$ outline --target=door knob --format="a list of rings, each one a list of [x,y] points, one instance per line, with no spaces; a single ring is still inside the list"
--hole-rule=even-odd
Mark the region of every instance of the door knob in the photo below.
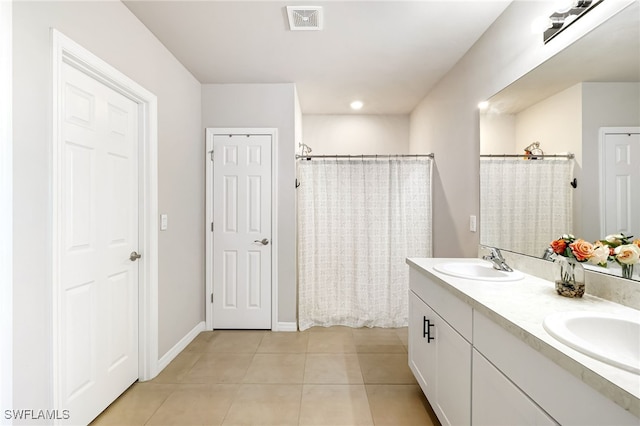
[[[260,243],[263,245],[267,245],[269,244],[269,240],[266,238],[265,238],[261,240],[256,240],[253,242]]]
[[[132,261],[136,261],[138,259],[142,257],[140,253],[139,255],[136,251],[132,251],[129,258]]]

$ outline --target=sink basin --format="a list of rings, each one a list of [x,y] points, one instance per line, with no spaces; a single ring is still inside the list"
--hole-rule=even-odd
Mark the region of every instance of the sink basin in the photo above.
[[[493,268],[493,264],[487,261],[479,260],[471,260],[467,261],[446,262],[434,265],[434,270],[441,273],[460,278],[484,281],[514,281],[521,280],[524,276],[521,272],[517,271],[509,272],[498,270]]]
[[[543,322],[544,329],[554,338],[580,352],[611,365],[621,368],[640,375],[640,314],[633,318],[623,317],[612,314],[581,311],[583,312],[565,312],[548,315]]]

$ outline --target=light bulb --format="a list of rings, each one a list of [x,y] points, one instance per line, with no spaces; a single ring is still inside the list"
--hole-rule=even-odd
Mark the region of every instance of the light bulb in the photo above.
[[[361,101],[356,100],[356,101],[351,102],[350,107],[355,110],[360,110],[363,106],[363,102]]]

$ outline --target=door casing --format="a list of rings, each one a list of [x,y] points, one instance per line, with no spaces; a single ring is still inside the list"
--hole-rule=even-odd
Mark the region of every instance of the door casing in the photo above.
[[[206,142],[206,174],[205,178],[206,198],[205,240],[206,244],[205,255],[205,323],[208,330],[213,330],[213,309],[212,305],[213,283],[213,234],[212,230],[214,201],[213,196],[213,178],[214,174],[212,157],[213,153],[213,139],[215,135],[270,135],[272,140],[271,148],[272,160],[271,174],[272,184],[271,202],[272,210],[271,227],[272,231],[271,280],[271,325],[273,332],[278,330],[277,314],[278,310],[278,232],[277,227],[278,217],[277,202],[278,198],[277,161],[278,144],[277,135],[277,129],[273,128],[206,128],[205,138]]]
[[[60,178],[63,141],[61,137],[62,101],[61,66],[65,63],[83,72],[138,104],[139,122],[139,250],[145,258],[139,267],[139,314],[138,319],[139,335],[139,380],[148,380],[157,375],[158,365],[158,251],[157,138],[157,97],[153,94],[57,30],[52,29],[53,82],[52,105],[52,230],[52,359],[53,401],[54,407],[59,407],[62,400],[62,381],[60,375],[60,301],[61,291],[60,278],[61,232],[62,228],[61,205],[61,185]]]

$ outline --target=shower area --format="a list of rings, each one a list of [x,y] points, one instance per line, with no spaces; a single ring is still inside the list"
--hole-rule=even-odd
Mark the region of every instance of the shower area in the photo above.
[[[306,145],[301,144],[303,150],[296,158],[297,165],[298,305],[299,330],[304,330],[314,326],[387,327],[407,326],[408,316],[408,267],[405,262],[406,257],[432,257],[432,173],[434,160],[432,155],[312,155]]]

